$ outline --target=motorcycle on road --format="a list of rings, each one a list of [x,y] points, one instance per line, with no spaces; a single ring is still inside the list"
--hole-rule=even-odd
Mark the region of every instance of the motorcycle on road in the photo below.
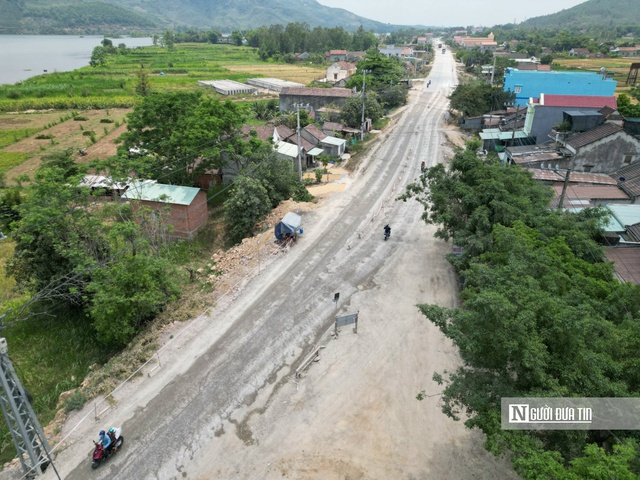
[[[107,450],[99,443],[94,441],[95,448],[93,452],[91,465],[92,469],[98,468],[102,463],[108,459],[117,452],[118,449],[122,446],[124,439],[121,433],[122,428],[114,428],[114,432],[115,440],[112,440],[112,446]]]

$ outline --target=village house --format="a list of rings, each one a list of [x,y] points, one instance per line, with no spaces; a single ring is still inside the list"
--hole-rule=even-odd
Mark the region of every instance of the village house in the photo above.
[[[491,33],[486,37],[471,37],[467,36],[463,37],[459,36],[454,36],[454,41],[455,41],[464,48],[471,49],[478,47],[482,50],[486,50],[493,51],[497,50],[498,46],[493,33]]]
[[[562,95],[547,94],[543,93],[537,98],[531,98],[527,104],[526,111],[526,118],[524,126],[524,130],[530,137],[534,138],[536,144],[541,144],[549,141],[549,135],[555,126],[561,124],[564,120],[564,112],[569,110],[583,112],[596,110],[600,110],[605,107],[612,109],[614,112],[617,108],[617,102],[615,96]],[[604,122],[605,118],[604,114],[599,112],[601,119],[600,123]]]
[[[640,56],[640,45],[630,47],[617,47],[610,50],[610,53],[614,54],[618,54],[623,57],[636,57]]]
[[[413,57],[414,52],[412,48],[407,46],[403,46],[397,47],[394,45],[388,45],[378,49],[381,54],[390,58],[394,57],[399,58],[404,58]]]
[[[329,82],[337,82],[341,80],[345,79],[355,74],[357,69],[355,64],[350,63],[343,61],[339,62],[334,62],[331,66],[327,67],[326,74],[326,80]]]
[[[593,54],[586,48],[572,48],[568,53],[570,56],[575,57],[595,57],[595,54]]]
[[[312,124],[310,124],[300,130],[301,136],[303,138],[309,142],[317,148],[321,148],[324,152],[324,154],[340,158],[345,153],[346,145],[346,140],[331,136],[326,134],[316,126]]]
[[[325,53],[325,62],[336,62],[343,61],[347,60],[347,56],[348,52],[345,50],[329,50],[329,51]]]
[[[559,134],[557,138],[558,147],[567,153],[569,157],[560,164],[560,168],[570,168],[576,172],[610,173],[632,164],[640,159],[640,140],[624,131],[622,127],[613,123],[605,123],[593,129],[582,133],[574,134]]]
[[[168,229],[162,233],[163,238],[192,239],[195,235],[198,229],[205,225],[208,218],[207,201],[206,194],[200,188],[159,184],[154,181],[134,181],[121,198],[130,202],[134,211],[139,211],[143,208],[149,209],[151,213],[151,219],[160,223],[165,220]],[[163,225],[159,225],[161,231]]]
[[[338,107],[343,107],[347,99],[355,95],[351,89],[341,88],[320,88],[298,87],[290,87],[282,89],[279,95],[279,107],[280,111],[294,111],[297,105],[309,106],[309,109],[314,110],[332,104]]]

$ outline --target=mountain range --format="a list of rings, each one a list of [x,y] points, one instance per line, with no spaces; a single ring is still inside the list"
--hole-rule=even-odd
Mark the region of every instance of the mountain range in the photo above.
[[[553,14],[532,18],[522,23],[521,26],[530,27],[565,28],[613,27],[634,26],[640,25],[640,0],[590,0],[573,7]]]
[[[306,23],[312,27],[341,27],[352,31],[361,25],[367,30],[381,33],[414,26],[401,26],[382,23],[359,16],[343,9],[324,6],[314,0],[77,0],[0,0],[0,34],[72,34],[158,33],[166,29],[214,29],[226,33],[236,30],[254,29],[260,26],[296,22]],[[559,28],[587,28],[597,26],[603,28],[614,28],[640,25],[640,0],[589,0],[574,7],[549,15],[532,18],[518,25],[524,27]]]
[[[361,24],[367,31],[386,32],[409,27],[386,24],[361,17],[343,9],[324,6],[314,0],[193,0],[104,0],[100,1],[66,0],[0,0],[0,34],[14,34],[115,33],[160,31],[164,29],[192,28],[203,29],[215,29],[225,33],[235,30],[253,29],[265,25],[305,22],[311,26],[332,27],[340,26],[348,30],[356,30]]]

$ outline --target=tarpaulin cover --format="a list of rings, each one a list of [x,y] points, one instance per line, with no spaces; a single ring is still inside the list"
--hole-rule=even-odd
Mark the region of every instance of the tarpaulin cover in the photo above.
[[[296,213],[290,212],[285,215],[281,221],[276,224],[275,229],[275,235],[278,240],[284,239],[286,234],[293,236],[300,231],[301,223],[301,216]]]

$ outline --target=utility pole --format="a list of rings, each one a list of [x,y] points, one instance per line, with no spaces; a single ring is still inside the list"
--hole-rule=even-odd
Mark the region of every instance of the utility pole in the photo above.
[[[362,108],[361,129],[361,142],[364,138],[365,122],[365,81],[367,70],[363,70],[363,76],[362,97]]]
[[[7,353],[7,343],[5,338],[0,338],[0,406],[2,410],[24,471],[24,477],[31,478],[42,475],[50,464],[55,469],[49,453],[50,448],[43,431],[32,408],[24,389],[19,380]]]
[[[301,156],[301,152],[300,129],[300,114],[299,110],[300,104],[296,104],[297,124],[297,130],[296,128],[297,136],[297,141],[298,153],[297,157],[298,173],[299,181],[302,182],[302,177]]]
[[[567,169],[566,174],[564,181],[563,187],[559,201],[558,208],[558,209],[562,209],[568,184],[571,171],[571,169]]]
[[[498,58],[494,56],[493,63],[493,65],[491,75],[491,81],[490,83],[493,87],[494,80],[494,76],[496,65],[496,58]]]

